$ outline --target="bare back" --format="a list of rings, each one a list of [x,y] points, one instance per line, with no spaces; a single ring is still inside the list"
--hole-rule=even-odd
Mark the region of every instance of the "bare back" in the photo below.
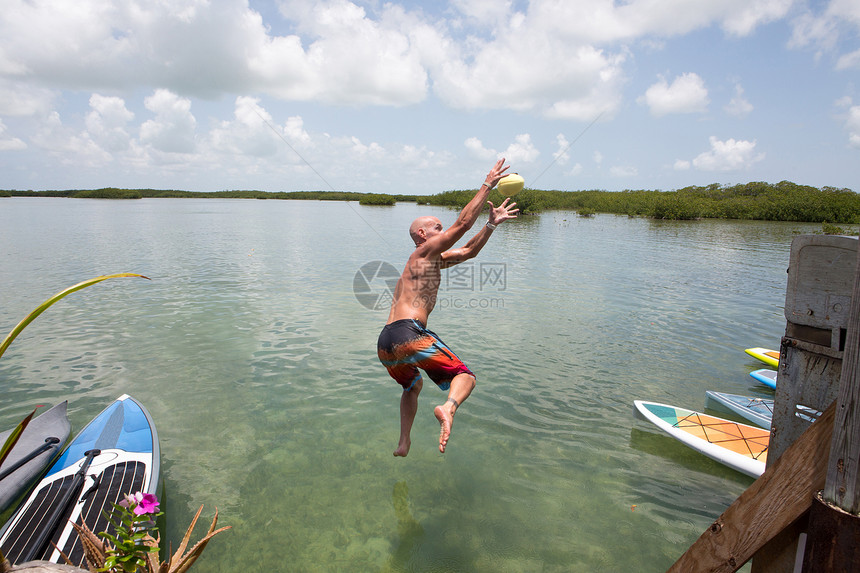
[[[419,247],[408,259],[403,272],[396,286],[394,296],[387,323],[403,319],[413,318],[427,325],[429,315],[435,307],[441,276],[442,257],[440,253],[427,253],[427,249],[423,249]]]

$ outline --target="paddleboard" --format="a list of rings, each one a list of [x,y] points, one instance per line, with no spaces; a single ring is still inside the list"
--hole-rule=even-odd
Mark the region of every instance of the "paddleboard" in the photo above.
[[[773,367],[778,367],[778,364],[780,355],[778,351],[757,347],[755,348],[749,348],[745,350],[747,354]]]
[[[750,376],[765,385],[773,389],[776,389],[777,377],[777,371],[766,369],[759,369],[761,370],[756,370],[750,373]]]
[[[752,477],[759,477],[765,470],[769,434],[768,430],[747,425],[664,404],[636,400],[634,404],[637,412],[646,419],[671,436],[697,451],[725,465]]]
[[[706,391],[705,409],[725,410],[734,413],[755,424],[767,429],[771,428],[774,400],[712,391]]]
[[[51,545],[56,544],[70,559],[74,565],[86,568],[82,546],[69,521],[84,523],[96,533],[110,529],[103,513],[128,494],[139,492],[157,493],[160,472],[160,452],[157,434],[150,415],[139,402],[127,395],[122,395],[89,423],[72,441],[26,500],[0,532],[0,549],[12,564],[36,560],[61,561],[60,552]]]
[[[43,474],[50,463],[56,459],[70,434],[70,425],[67,415],[67,402],[62,402],[33,418],[21,434],[18,440],[0,467],[0,512],[4,511],[16,500]],[[8,439],[14,428],[0,433],[0,446]]]

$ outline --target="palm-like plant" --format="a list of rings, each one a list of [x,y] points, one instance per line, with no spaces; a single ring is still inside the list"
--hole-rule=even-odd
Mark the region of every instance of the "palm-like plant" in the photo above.
[[[16,325],[0,344],[0,357],[2,357],[6,350],[23,329],[57,301],[72,293],[110,278],[129,277],[137,277],[150,280],[145,276],[133,273],[119,273],[117,274],[99,276],[74,285],[56,294],[41,304]],[[6,458],[35,413],[35,409],[15,428],[0,449],[0,467]]]
[[[6,337],[0,345],[0,358],[4,353],[14,339],[18,336],[22,330],[52,305],[66,296],[72,293],[111,278],[130,277],[134,277],[143,278],[149,280],[149,278],[140,274],[130,273],[119,273],[117,274],[105,275],[84,281],[70,287],[56,294],[44,302],[35,309],[16,326]]]

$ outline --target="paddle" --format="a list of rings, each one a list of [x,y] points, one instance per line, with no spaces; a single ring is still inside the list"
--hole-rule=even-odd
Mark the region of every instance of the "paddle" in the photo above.
[[[44,443],[35,449],[26,456],[8,468],[4,469],[0,474],[0,481],[12,474],[15,471],[42,453],[51,449],[62,441],[57,437],[47,437]]]
[[[102,450],[94,449],[85,452],[85,458],[79,471],[74,474],[74,479],[49,518],[27,551],[21,555],[20,563],[31,561],[44,553],[48,541],[71,503],[83,486],[86,478],[86,473],[93,459],[100,454]]]

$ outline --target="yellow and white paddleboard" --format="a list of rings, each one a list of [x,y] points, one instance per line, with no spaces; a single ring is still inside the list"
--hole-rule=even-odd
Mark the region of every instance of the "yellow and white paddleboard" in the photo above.
[[[693,411],[668,405],[636,400],[634,404],[638,413],[659,428],[686,445],[723,464],[752,477],[758,478],[765,470],[770,431]]]
[[[747,354],[773,367],[778,367],[780,355],[778,351],[758,347],[754,348],[749,348],[745,350]]]

